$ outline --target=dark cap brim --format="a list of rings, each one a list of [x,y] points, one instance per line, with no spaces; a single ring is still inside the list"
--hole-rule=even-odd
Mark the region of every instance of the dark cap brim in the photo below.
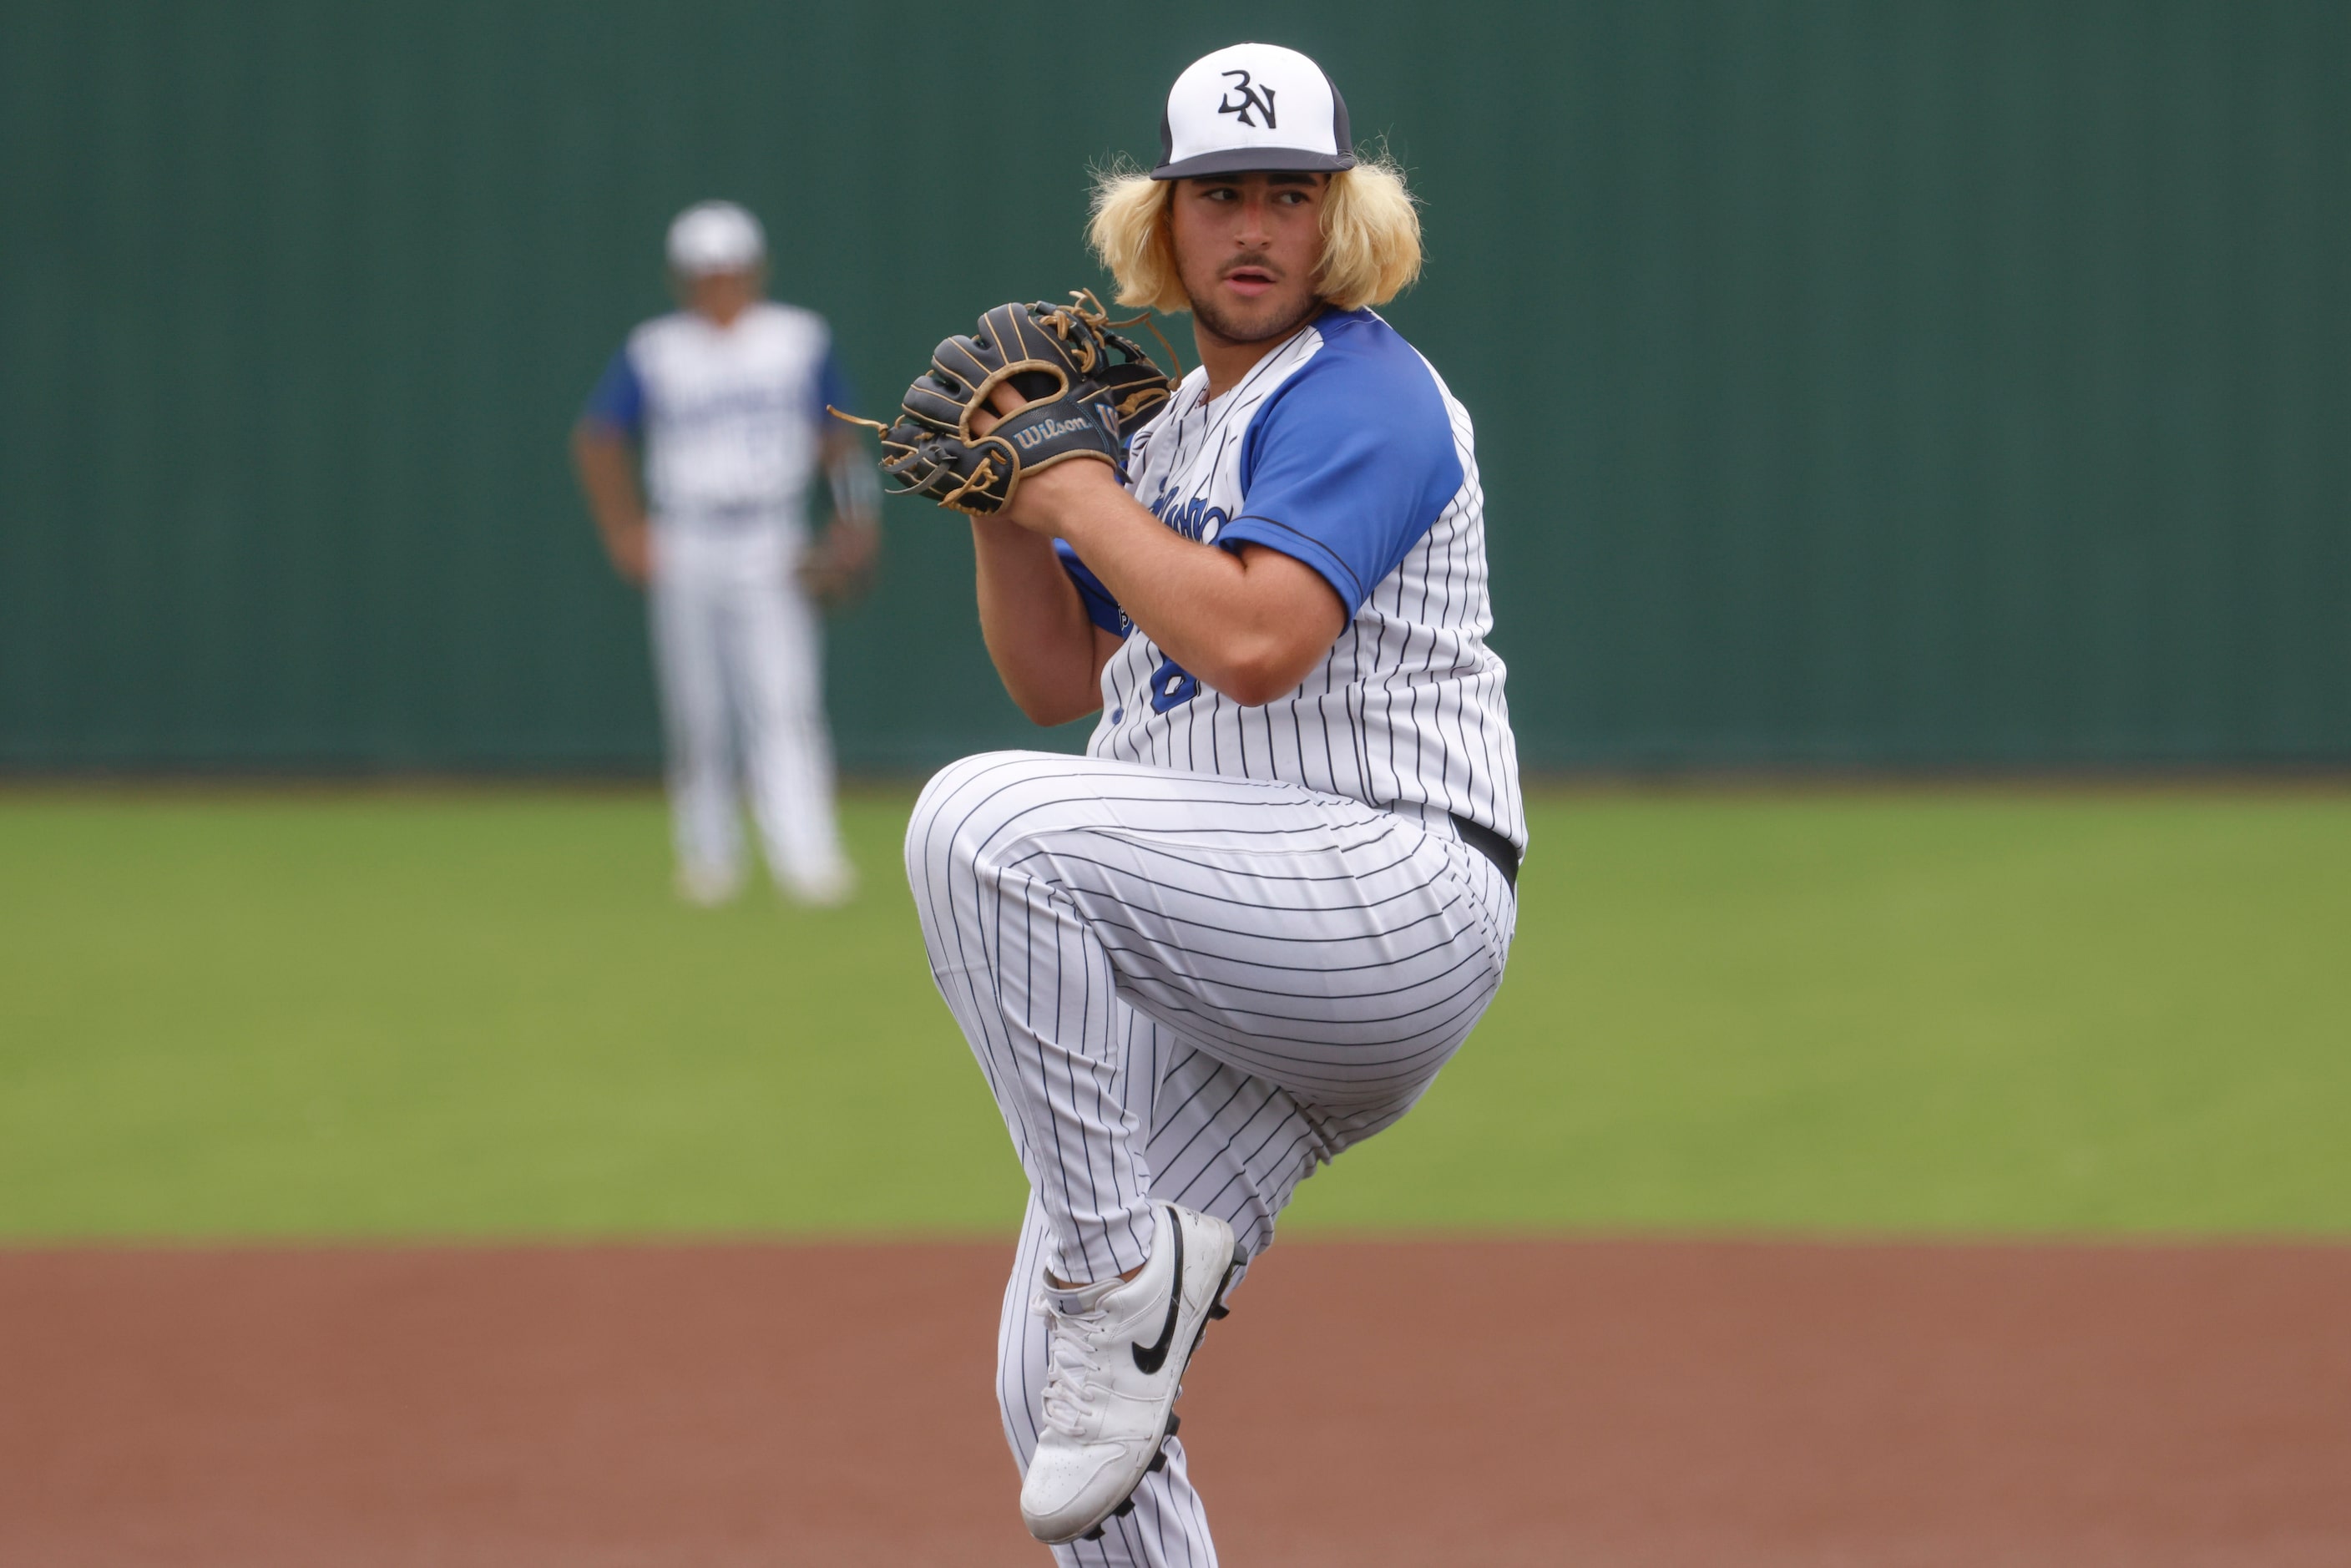
[[[1151,171],[1150,178],[1159,181],[1254,172],[1341,172],[1356,166],[1358,160],[1350,152],[1328,154],[1309,150],[1272,148],[1240,148],[1207,152],[1177,162],[1164,164]]]

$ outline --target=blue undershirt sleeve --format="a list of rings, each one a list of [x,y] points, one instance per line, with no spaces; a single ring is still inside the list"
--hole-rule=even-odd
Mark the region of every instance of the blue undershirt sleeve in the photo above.
[[[602,424],[633,438],[642,434],[643,423],[643,386],[623,346],[611,359],[590,394],[581,413],[584,420]]]
[[[1076,587],[1084,604],[1089,620],[1096,626],[1115,635],[1123,636],[1127,634],[1123,611],[1114,597],[1096,575],[1084,565],[1066,541],[1055,540],[1054,548],[1063,568]]]
[[[1464,476],[1445,402],[1425,364],[1400,341],[1385,351],[1319,354],[1275,392],[1249,424],[1240,461],[1243,497],[1237,515],[1216,537],[1219,546],[1259,543],[1299,559],[1325,578],[1352,615],[1398,565],[1459,491]]]

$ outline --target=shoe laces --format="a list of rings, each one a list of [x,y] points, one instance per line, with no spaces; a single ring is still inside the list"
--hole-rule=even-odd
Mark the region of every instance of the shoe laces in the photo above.
[[[1064,1312],[1041,1294],[1034,1300],[1034,1310],[1047,1317],[1050,1327],[1047,1376],[1040,1401],[1046,1423],[1069,1436],[1082,1437],[1092,1393],[1102,1367],[1098,1357],[1107,1327],[1109,1314],[1101,1308],[1078,1312]]]

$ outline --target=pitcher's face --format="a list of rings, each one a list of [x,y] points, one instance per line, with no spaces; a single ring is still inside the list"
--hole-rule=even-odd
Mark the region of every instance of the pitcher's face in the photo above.
[[[1329,177],[1313,172],[1254,172],[1179,180],[1170,204],[1170,232],[1178,271],[1198,324],[1228,342],[1252,343],[1286,337],[1309,319],[1319,306],[1313,282],[1322,246],[1322,216]]]

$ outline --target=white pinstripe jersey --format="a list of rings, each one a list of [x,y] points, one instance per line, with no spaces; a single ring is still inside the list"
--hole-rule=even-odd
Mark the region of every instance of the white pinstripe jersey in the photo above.
[[[1174,530],[1226,548],[1260,542],[1320,571],[1353,614],[1327,657],[1294,692],[1259,706],[1244,706],[1191,677],[1122,612],[1097,578],[1061,547],[1095,623],[1127,636],[1102,674],[1102,714],[1088,747],[1090,755],[1233,777],[1288,781],[1383,807],[1419,802],[1489,827],[1522,848],[1527,836],[1500,660],[1484,642],[1491,625],[1482,506],[1469,417],[1426,361],[1373,311],[1326,312],[1211,402],[1203,368],[1186,376],[1162,413],[1133,440],[1129,489]]]

